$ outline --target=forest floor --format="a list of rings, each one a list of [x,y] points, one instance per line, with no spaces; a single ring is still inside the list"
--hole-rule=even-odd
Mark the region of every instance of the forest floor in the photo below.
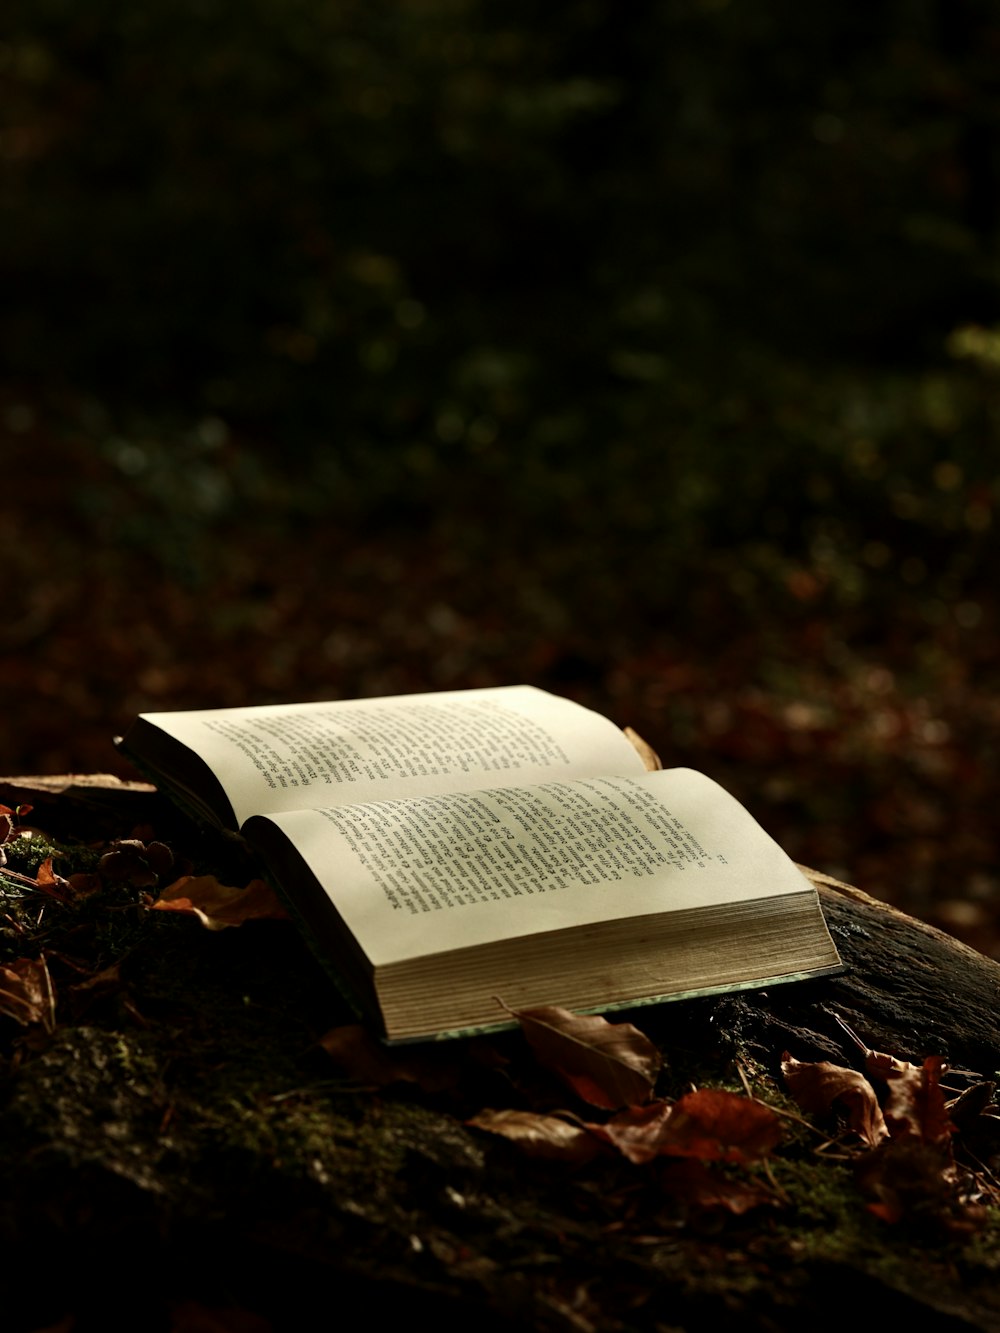
[[[997,1246],[1000,1140],[991,1074],[1000,1057],[992,1016],[998,968],[957,956],[960,982],[948,972],[953,942],[930,940],[879,905],[827,898],[828,917],[850,974],[753,995],[680,1002],[616,1016],[614,1026],[552,1010],[522,1015],[522,1032],[386,1051],[363,1032],[289,920],[240,920],[236,894],[227,929],[207,930],[190,911],[154,909],[173,876],[192,871],[240,886],[259,870],[241,851],[198,833],[152,791],[75,789],[56,795],[6,786],[7,801],[38,803],[13,819],[0,884],[4,913],[0,936],[0,1239],[12,1268],[46,1256],[47,1282],[15,1284],[4,1303],[11,1333],[83,1333],[140,1327],[170,1333],[282,1333],[314,1320],[318,1303],[354,1299],[374,1318],[426,1317],[442,1330],[539,1328],[554,1333],[658,1333],[666,1329],[835,1329],[859,1313],[872,1323],[919,1315],[941,1329],[1000,1329]],[[933,966],[920,1012],[907,1001],[912,944]],[[842,1020],[847,1013],[879,1050],[865,1050]],[[916,1049],[946,1045],[951,1061]],[[883,995],[862,1017],[863,995]]]
[[[1000,957],[1000,925],[995,756],[1000,750],[999,654],[990,589],[941,615],[934,588],[902,582],[854,607],[839,605],[817,569],[785,560],[765,579],[751,547],[704,548],[696,571],[689,555],[666,542],[635,545],[579,530],[566,514],[538,533],[506,492],[457,486],[445,502],[413,512],[376,504],[350,512],[309,511],[306,488],[274,466],[220,516],[207,516],[186,500],[198,482],[180,448],[159,461],[152,477],[131,477],[97,441],[41,418],[6,436],[4,506],[6,613],[0,628],[0,690],[5,701],[3,767],[7,772],[130,771],[110,744],[139,711],[401,693],[526,681],[571,696],[645,735],[667,764],[700,768],[730,788],[795,859],[849,881],[953,932],[985,953]],[[254,457],[232,444],[209,476],[241,475]]]

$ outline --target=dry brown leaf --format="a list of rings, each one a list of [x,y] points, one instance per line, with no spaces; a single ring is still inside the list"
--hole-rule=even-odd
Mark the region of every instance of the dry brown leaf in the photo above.
[[[318,1042],[343,1072],[363,1086],[379,1087],[402,1081],[411,1082],[417,1081],[404,1059],[397,1059],[392,1052],[377,1042],[362,1025],[353,1024],[334,1027],[321,1037]]]
[[[485,1109],[465,1123],[472,1126],[503,1137],[514,1142],[528,1156],[583,1165],[590,1161],[601,1148],[598,1139],[582,1126],[555,1116],[514,1109],[500,1110]]]
[[[777,1206],[780,1202],[773,1192],[755,1181],[735,1179],[714,1171],[698,1159],[671,1162],[661,1173],[660,1180],[663,1187],[670,1195],[696,1210],[723,1210],[739,1215],[759,1206]]]
[[[658,755],[649,744],[630,727],[626,726],[623,730],[624,734],[642,759],[647,771],[662,771],[663,765]]]
[[[662,1064],[660,1052],[646,1036],[630,1023],[612,1024],[602,1017],[581,1015],[555,1005],[510,1011],[518,1020],[539,1062],[560,1077],[585,1101],[609,1110],[645,1103],[649,1099]]]
[[[67,882],[73,893],[74,898],[79,900],[93,895],[102,889],[102,881],[100,875],[95,872],[79,872],[69,876]]]
[[[996,1083],[989,1080],[968,1087],[957,1097],[946,1102],[946,1109],[953,1125],[961,1132],[966,1132],[977,1127],[984,1118],[988,1120],[995,1119],[996,1107],[994,1100],[996,1092]]]
[[[632,1162],[642,1164],[658,1156],[692,1157],[705,1161],[752,1162],[767,1156],[782,1140],[780,1119],[769,1106],[744,1096],[720,1090],[703,1089],[687,1094],[674,1104],[663,1101],[623,1110],[594,1132],[609,1140]]]
[[[782,1141],[783,1133],[779,1118],[772,1108],[747,1096],[717,1089],[700,1089],[685,1095],[675,1104],[661,1149],[662,1153],[677,1156],[694,1157],[701,1160],[749,1163],[763,1159]]]
[[[48,857],[40,864],[36,873],[36,886],[48,896],[64,903],[71,902],[74,896],[69,882],[53,870],[53,857]]]
[[[886,1074],[887,1093],[883,1109],[889,1131],[894,1138],[912,1137],[928,1145],[943,1145],[949,1142],[954,1129],[949,1116],[940,1082],[944,1062],[942,1056],[931,1056],[925,1060],[923,1066],[910,1065]]]
[[[859,1187],[870,1200],[867,1209],[886,1222],[896,1223],[906,1216],[937,1216],[941,1221],[951,1217],[960,1222],[966,1210],[963,1204],[959,1173],[946,1145],[931,1145],[909,1136],[901,1139],[890,1139],[862,1158],[855,1172]]]
[[[37,959],[19,959],[8,965],[0,965],[0,1013],[5,1014],[26,1027],[39,1024],[49,1033],[55,1028],[55,996],[45,959],[43,955]]]
[[[783,1057],[782,1068],[789,1090],[801,1108],[818,1115],[826,1115],[835,1103],[839,1103],[846,1113],[850,1129],[859,1135],[867,1145],[874,1147],[886,1139],[889,1133],[874,1088],[860,1071],[835,1065],[830,1062],[799,1062],[786,1052]]]
[[[661,1154],[662,1144],[668,1133],[668,1127],[674,1104],[661,1100],[637,1107],[629,1107],[615,1115],[603,1126],[590,1126],[594,1133],[610,1142],[630,1161],[636,1164],[645,1164]]]
[[[456,1087],[460,1080],[460,1070],[456,1061],[437,1048],[401,1049],[385,1047],[363,1025],[351,1024],[332,1028],[320,1038],[319,1043],[340,1069],[362,1087],[382,1087],[401,1082],[417,1084],[426,1092],[436,1093]]]
[[[865,1066],[868,1074],[885,1081],[894,1075],[909,1073],[919,1070],[921,1067],[893,1056],[865,1048]]]
[[[120,972],[120,965],[116,962],[75,984],[69,988],[74,1017],[77,1018],[89,1008],[92,1003],[121,991],[122,987]]]
[[[151,905],[153,909],[194,914],[207,929],[218,930],[241,925],[250,920],[263,919],[286,919],[288,914],[278,898],[264,880],[256,879],[244,888],[223,885],[213,875],[193,876],[188,875],[180,878],[163,890],[156,902]]]

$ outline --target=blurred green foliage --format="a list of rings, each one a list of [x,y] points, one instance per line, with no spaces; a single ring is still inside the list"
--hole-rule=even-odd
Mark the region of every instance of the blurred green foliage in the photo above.
[[[927,616],[949,614],[983,564],[999,487],[995,453],[998,296],[997,218],[1000,20],[985,0],[883,0],[863,6],[727,0],[571,0],[549,7],[491,0],[142,0],[9,0],[0,64],[5,90],[0,150],[6,181],[0,205],[0,348],[13,382],[76,403],[74,421],[165,521],[133,517],[135,540],[183,536],[255,505],[285,516],[336,514],[392,525],[433,516],[474,561],[496,547],[495,516],[507,515],[527,549],[583,551],[590,581],[649,583],[651,602],[719,559],[737,602],[762,583],[810,600],[801,567],[840,605],[856,605],[885,579],[928,587]]]

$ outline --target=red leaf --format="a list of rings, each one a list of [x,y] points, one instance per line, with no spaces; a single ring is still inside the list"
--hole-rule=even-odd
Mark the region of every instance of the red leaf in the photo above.
[[[745,1096],[717,1089],[702,1089],[687,1094],[675,1104],[661,1151],[674,1156],[694,1157],[704,1161],[751,1162],[763,1159],[780,1143],[783,1136],[780,1119],[768,1105]]]
[[[609,1110],[646,1102],[650,1096],[663,1059],[652,1042],[630,1023],[610,1024],[604,1017],[579,1015],[560,1007],[546,1006],[511,1012],[518,1020],[539,1062],[559,1076],[585,1101]]]
[[[599,1150],[599,1142],[586,1128],[555,1116],[520,1110],[487,1110],[481,1111],[466,1124],[502,1136],[515,1143],[528,1156],[580,1164],[590,1161]]]
[[[783,1057],[782,1068],[790,1092],[800,1106],[811,1113],[826,1115],[835,1103],[840,1103],[846,1112],[850,1128],[872,1147],[887,1139],[889,1133],[873,1087],[859,1071],[835,1065],[830,1062],[798,1062],[786,1052]]]
[[[197,876],[183,876],[163,890],[158,900],[151,905],[153,909],[194,914],[207,929],[216,930],[242,925],[247,921],[257,919],[287,919],[287,912],[265,881],[257,878],[244,888],[223,885],[212,875]]]
[[[782,1139],[780,1119],[768,1105],[744,1096],[720,1090],[702,1089],[685,1095],[673,1105],[664,1101],[622,1111],[595,1132],[609,1140],[632,1162],[642,1164],[658,1156],[690,1157],[706,1161],[750,1162],[766,1157]]]

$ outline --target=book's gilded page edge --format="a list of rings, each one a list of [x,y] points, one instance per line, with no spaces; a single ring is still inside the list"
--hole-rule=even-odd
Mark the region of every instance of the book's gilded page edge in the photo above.
[[[574,1008],[573,1012],[583,1014],[604,1014],[687,1000],[759,990],[774,986],[819,979],[843,974],[848,970],[846,964],[840,963],[809,970],[697,989],[686,990],[613,1002],[591,1007]],[[518,1022],[509,1018],[503,1018],[494,1023],[447,1030],[402,1038],[380,1037],[386,1046],[400,1046],[473,1037],[517,1028]]]

